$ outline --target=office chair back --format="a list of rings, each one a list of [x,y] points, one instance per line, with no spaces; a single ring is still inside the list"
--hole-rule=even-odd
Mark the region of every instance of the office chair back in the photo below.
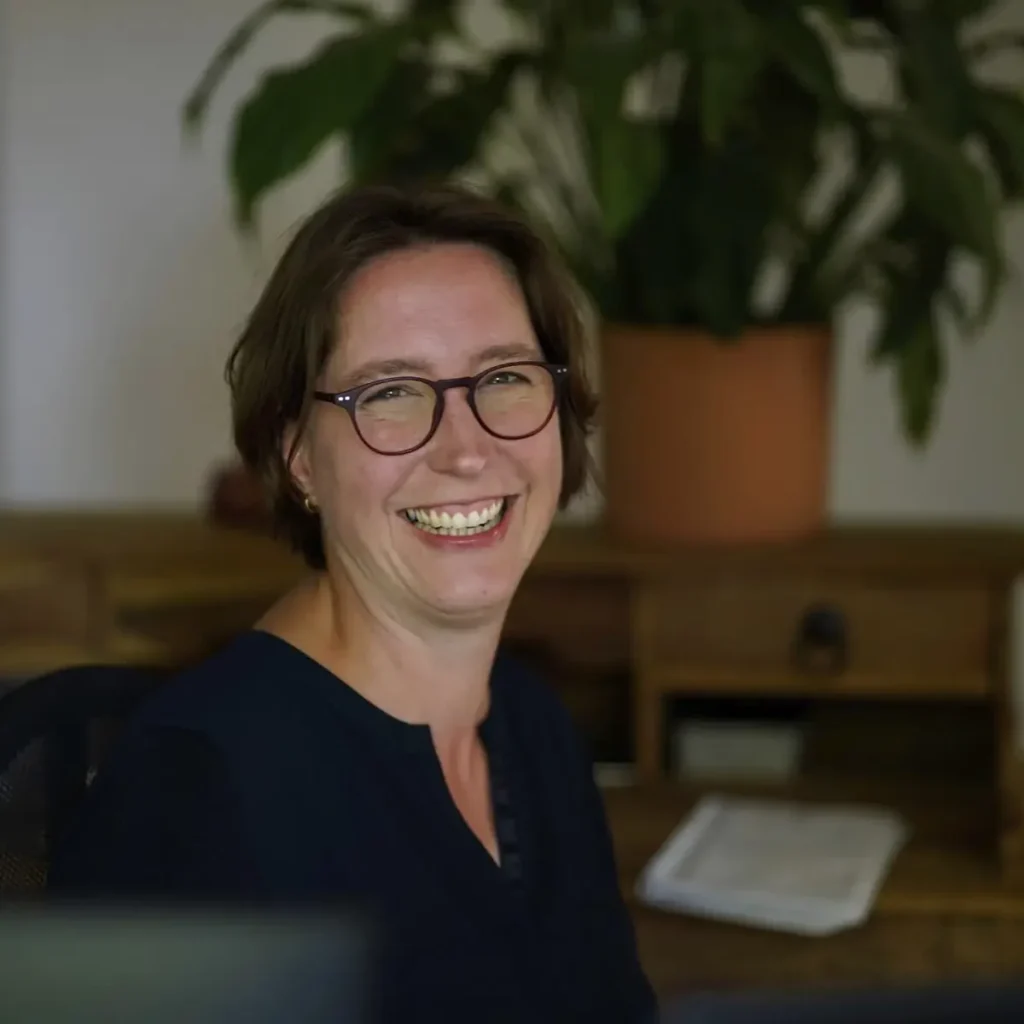
[[[159,670],[123,666],[98,665],[71,667],[48,673],[8,691],[0,700],[0,898],[41,893],[44,888],[50,853],[82,797],[112,735],[119,726],[165,677]]]

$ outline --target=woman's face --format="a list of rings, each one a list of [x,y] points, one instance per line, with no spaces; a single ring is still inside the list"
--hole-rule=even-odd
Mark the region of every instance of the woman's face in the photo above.
[[[536,435],[507,441],[486,432],[471,411],[464,387],[446,391],[443,418],[427,445],[404,455],[379,455],[362,441],[346,411],[318,401],[292,464],[297,483],[320,507],[329,564],[339,564],[366,600],[383,602],[392,613],[405,609],[446,621],[487,619],[503,611],[552,522],[561,488],[562,459],[557,412]],[[321,390],[339,392],[366,382],[407,373],[433,380],[469,376],[510,361],[543,359],[519,285],[494,254],[469,244],[440,244],[386,254],[359,271],[341,301],[339,341],[317,385]],[[372,415],[393,416],[388,400],[404,400],[401,393],[381,393]],[[503,510],[496,526],[491,518],[498,502]],[[437,524],[451,523],[457,534]]]

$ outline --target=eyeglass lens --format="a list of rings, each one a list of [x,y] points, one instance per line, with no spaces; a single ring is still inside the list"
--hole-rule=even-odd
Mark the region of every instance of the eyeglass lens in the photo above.
[[[540,429],[552,412],[556,398],[554,378],[545,367],[531,364],[504,365],[478,380],[473,391],[472,400],[481,424],[494,435],[507,439],[524,438]],[[427,439],[433,425],[438,397],[430,386],[413,378],[395,378],[365,391],[359,396],[354,409],[356,425],[366,444],[382,453],[398,453],[417,447]]]

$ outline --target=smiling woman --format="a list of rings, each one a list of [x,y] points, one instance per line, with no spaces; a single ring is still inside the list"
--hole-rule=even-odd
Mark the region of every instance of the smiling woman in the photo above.
[[[368,188],[338,195],[304,223],[272,276],[229,360],[236,442],[245,460],[266,482],[279,530],[304,554],[311,573],[246,634],[163,690],[130,727],[54,861],[50,888],[63,895],[353,901],[370,910],[384,934],[381,1020],[625,1023],[653,1020],[657,1007],[639,964],[591,766],[565,712],[542,682],[496,653],[508,607],[556,512],[584,483],[593,399],[582,370],[586,337],[571,283],[533,232],[513,215],[470,192],[447,188]]]
[[[234,397],[235,436],[241,455],[267,480],[279,527],[317,568],[326,565],[325,538],[304,499],[321,500],[302,489],[284,446],[310,436],[306,428],[325,399],[349,409],[352,431],[358,436],[364,416],[355,412],[360,388],[370,385],[361,404],[395,378],[405,378],[404,389],[437,395],[438,428],[444,406],[453,405],[445,419],[459,421],[483,389],[438,390],[432,379],[477,374],[505,363],[542,361],[554,367],[561,411],[557,420],[563,463],[557,502],[564,505],[584,485],[588,466],[587,440],[595,405],[583,368],[587,343],[575,285],[534,232],[499,206],[473,194],[447,187],[411,192],[372,187],[341,194],[308,219],[278,265],[230,359],[228,373]]]

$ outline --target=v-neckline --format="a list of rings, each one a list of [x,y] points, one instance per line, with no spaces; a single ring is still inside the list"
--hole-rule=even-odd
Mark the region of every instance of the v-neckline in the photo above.
[[[501,858],[501,845],[494,813],[494,782],[491,770],[491,757],[484,738],[480,736],[488,762],[488,794],[495,831],[494,836],[498,855],[496,859],[482,840],[476,834],[458,806],[445,777],[443,768],[435,746],[431,743],[431,783],[437,790],[437,802],[444,806],[444,813],[451,823],[453,834],[460,834],[476,848],[476,852],[484,856],[488,866],[503,875],[505,870]]]
[[[314,679],[319,690],[352,721],[379,740],[385,748],[383,756],[388,757],[388,749],[420,758],[426,766],[425,775],[433,792],[432,805],[443,808],[443,814],[449,823],[446,829],[455,845],[465,850],[465,858],[488,886],[498,883],[503,889],[508,883],[501,861],[501,843],[498,835],[499,860],[495,859],[473,831],[459,809],[447,785],[429,725],[407,722],[397,718],[375,704],[316,659],[277,634],[254,628],[248,635],[268,645],[268,651],[296,658],[312,669],[309,678]],[[488,782],[492,807],[495,801],[493,767],[496,745],[500,742],[501,686],[496,664],[489,678],[490,690],[487,713],[476,729],[488,758]],[[425,819],[423,824],[428,833],[436,830],[437,820]],[[415,801],[410,801],[417,811],[423,810]]]

